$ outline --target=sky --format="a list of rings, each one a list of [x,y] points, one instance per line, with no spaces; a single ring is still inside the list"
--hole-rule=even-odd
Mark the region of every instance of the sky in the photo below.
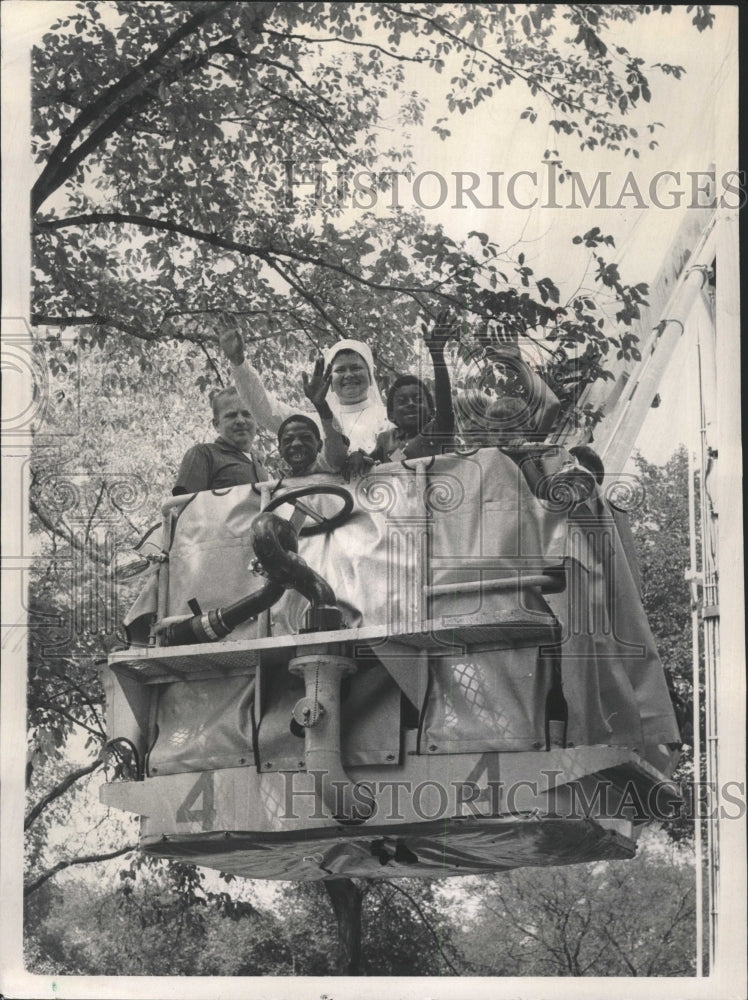
[[[424,127],[412,133],[418,171],[436,170],[447,176],[454,170],[474,171],[480,176],[479,201],[490,202],[489,171],[503,171],[507,177],[524,170],[538,173],[538,192],[527,178],[517,183],[518,196],[529,201],[540,192],[539,204],[529,209],[513,208],[504,201],[503,209],[457,210],[448,206],[424,212],[430,221],[442,223],[450,235],[465,237],[470,230],[481,230],[505,247],[521,241],[529,265],[539,274],[551,274],[565,296],[574,290],[585,268],[584,255],[571,253],[571,238],[596,226],[614,237],[617,250],[611,255],[619,264],[624,281],[652,283],[687,208],[659,208],[647,196],[651,178],[659,171],[673,171],[681,176],[661,180],[660,200],[668,205],[667,189],[685,191],[684,204],[692,198],[693,172],[708,170],[715,162],[717,144],[715,108],[722,99],[721,88],[737,64],[734,11],[717,7],[714,29],[699,34],[685,8],[676,6],[670,15],[618,26],[615,41],[641,56],[649,66],[660,61],[683,66],[685,72],[680,80],[652,71],[652,101],[640,104],[629,120],[643,135],[649,122],[665,123],[653,133],[660,145],[650,151],[643,142],[638,160],[614,151],[579,151],[578,141],[557,134],[543,119],[542,103],[518,83],[506,88],[492,113],[450,117],[452,136],[443,142],[429,128],[438,115],[439,96],[430,82],[430,110]],[[689,329],[676,350],[660,387],[661,406],[650,411],[636,445],[648,460],[663,464],[682,442],[693,448],[697,445],[698,416],[693,403],[695,396],[695,331]],[[631,171],[648,207],[635,207],[637,198],[623,198],[623,208],[582,207],[545,208],[543,153],[546,148],[558,149],[566,165],[579,173],[590,191],[597,171],[610,171],[608,204],[616,202]],[[531,102],[541,114],[533,126],[518,116]],[[558,184],[558,202],[568,207],[572,200]],[[433,184],[429,193],[436,200],[439,192]],[[693,311],[703,324],[703,309]]]

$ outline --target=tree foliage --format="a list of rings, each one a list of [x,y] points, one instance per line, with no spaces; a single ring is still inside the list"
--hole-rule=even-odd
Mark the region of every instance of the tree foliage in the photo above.
[[[693,734],[690,720],[692,701],[691,594],[686,577],[689,567],[688,462],[686,447],[680,447],[663,467],[647,462],[640,454],[636,458],[636,468],[642,489],[643,504],[631,511],[631,523],[641,569],[644,605],[675,700],[684,742],[692,742]]]
[[[193,866],[175,865],[140,866],[137,862],[119,872],[119,878],[103,878],[96,886],[83,879],[68,879],[63,885],[31,899],[26,913],[27,937],[37,961],[55,963],[57,973],[92,975],[175,975],[218,974],[217,962],[225,962],[226,973],[239,975],[274,974],[273,940],[277,935],[277,923],[269,913],[262,913],[248,900],[233,901],[230,916],[227,908],[210,907],[201,883],[204,878]],[[240,925],[243,941],[233,960],[229,958],[230,947],[237,948],[239,936],[232,929]],[[242,964],[237,954],[253,954],[255,962]],[[185,906],[186,884],[190,886],[191,904]]]
[[[630,111],[650,99],[650,78],[680,67],[645,66],[644,60],[606,38],[619,22],[667,14],[670,5],[503,5],[253,3],[105,4],[87,1],[53,27],[34,54],[34,153],[41,171],[34,186],[34,322],[53,331],[73,327],[83,347],[115,340],[136,357],[155,339],[210,342],[226,314],[243,319],[253,361],[272,372],[279,338],[289,359],[349,332],[367,337],[381,365],[401,369],[411,357],[415,314],[451,304],[480,335],[491,322],[509,323],[530,336],[541,331],[559,350],[553,360],[585,382],[605,376],[605,356],[612,345],[627,358],[636,345],[627,331],[644,301],[645,286],[623,284],[615,266],[597,253],[597,287],[619,303],[608,318],[593,294],[578,294],[562,307],[553,277],[534,275],[524,262],[480,233],[461,246],[408,212],[364,212],[373,195],[358,197],[357,221],[350,223],[355,171],[365,171],[374,192],[391,188],[393,176],[412,165],[408,144],[382,127],[394,97],[401,130],[424,122],[424,98],[410,88],[416,67],[422,87],[429,75],[452,75],[443,100],[446,114],[435,127],[444,136],[450,114],[471,112],[515,83],[549,105],[554,129],[577,136],[583,149],[604,146],[634,152],[640,136],[625,120]],[[693,21],[700,31],[710,24],[708,12],[699,7]],[[63,346],[52,332],[46,344],[58,357]]]
[[[694,974],[695,938],[695,891],[692,853],[656,839],[642,845],[634,860],[519,871],[490,877],[472,888],[478,906],[474,923],[465,930],[462,945],[471,962],[473,974],[500,976],[690,976]]]
[[[631,521],[642,577],[642,599],[664,668],[683,743],[680,760],[673,776],[682,786],[684,806],[680,816],[666,824],[667,831],[674,840],[693,839],[694,820],[691,814],[692,782],[703,779],[704,759],[697,768],[693,753],[694,738],[693,655],[691,621],[691,590],[687,578],[690,567],[690,546],[688,500],[688,454],[682,445],[663,466],[654,465],[638,454],[635,459],[641,488],[642,504],[631,511]],[[705,684],[699,680],[699,723],[703,742],[705,734]],[[698,516],[695,530],[700,533]]]
[[[191,866],[172,865],[168,868],[124,869],[118,885],[106,880],[97,887],[78,879],[68,880],[63,890],[49,886],[32,901],[27,912],[29,951],[35,971],[48,965],[68,974],[143,975],[317,976],[336,975],[336,920],[321,883],[281,884],[276,902],[260,904],[252,894],[242,890],[230,910],[199,904],[185,907],[179,880],[201,878]],[[437,884],[416,880],[358,883],[362,898],[363,963],[359,975],[457,975],[467,967],[453,944],[456,930]]]

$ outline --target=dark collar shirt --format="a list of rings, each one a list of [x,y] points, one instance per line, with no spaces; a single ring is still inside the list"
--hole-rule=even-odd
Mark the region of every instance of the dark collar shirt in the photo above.
[[[421,432],[411,437],[406,436],[395,426],[378,433],[376,447],[370,456],[377,462],[393,462],[441,454],[454,449],[454,435],[438,431],[435,418],[424,426]]]
[[[173,495],[189,494],[201,491],[223,489],[239,485],[253,484],[267,479],[266,471],[260,462],[250,452],[249,456],[220,437],[214,442],[197,444],[189,449],[182,460],[172,492]]]

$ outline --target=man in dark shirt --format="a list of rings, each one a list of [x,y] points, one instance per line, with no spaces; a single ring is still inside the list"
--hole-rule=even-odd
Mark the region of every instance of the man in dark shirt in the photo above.
[[[179,495],[249,484],[264,480],[267,476],[262,464],[252,455],[251,448],[256,429],[256,423],[250,411],[241,400],[235,388],[230,387],[217,392],[212,400],[213,424],[219,435],[215,442],[198,444],[189,449],[182,460],[172,494]]]

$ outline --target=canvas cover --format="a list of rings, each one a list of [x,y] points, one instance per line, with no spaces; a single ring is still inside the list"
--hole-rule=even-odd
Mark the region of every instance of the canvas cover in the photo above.
[[[453,454],[382,467],[349,486],[355,505],[350,519],[330,533],[300,539],[299,554],[332,585],[348,626],[384,625],[395,635],[413,631],[424,616],[445,624],[456,614],[518,608],[530,619],[537,609],[532,589],[476,587],[459,594],[450,586],[484,582],[566,566],[567,590],[546,597],[561,625],[561,671],[569,712],[567,739],[575,745],[610,744],[631,746],[663,763],[664,745],[679,738],[663,672],[632,573],[609,507],[600,495],[572,508],[567,495],[542,501],[534,496],[516,462],[494,448],[467,455]],[[520,641],[510,650],[482,646],[458,652],[440,651],[428,655],[428,678],[419,712],[419,752],[449,753],[482,750],[532,750],[545,746],[544,719],[552,656]],[[338,476],[319,474],[302,479],[195,494],[179,515],[170,544],[168,593],[163,615],[189,614],[188,601],[196,599],[203,611],[229,604],[262,586],[264,580],[251,572],[250,523],[267,501],[297,487],[342,483]],[[277,766],[297,767],[303,742],[288,732],[289,704],[304,692],[286,671],[269,686],[254,731],[247,700],[252,677],[226,679],[226,695],[211,702],[226,710],[205,712],[206,698],[181,681],[160,694],[159,738],[150,755],[169,769],[168,759],[194,763],[196,742],[183,736],[199,731],[210,760],[246,760],[248,749]],[[401,690],[389,672],[375,662],[347,682],[344,703],[344,762],[364,764],[400,759]],[[272,635],[295,634],[302,627],[306,600],[289,591],[269,612]],[[153,579],[127,618],[134,636],[155,609],[157,585]],[[333,514],[341,507],[339,498],[319,495],[304,500],[319,513]],[[228,640],[257,636],[258,623],[240,625]],[[550,472],[569,460],[562,448],[547,453]],[[436,585],[438,594],[425,603],[423,585]],[[281,504],[275,513],[290,518],[293,508]]]

